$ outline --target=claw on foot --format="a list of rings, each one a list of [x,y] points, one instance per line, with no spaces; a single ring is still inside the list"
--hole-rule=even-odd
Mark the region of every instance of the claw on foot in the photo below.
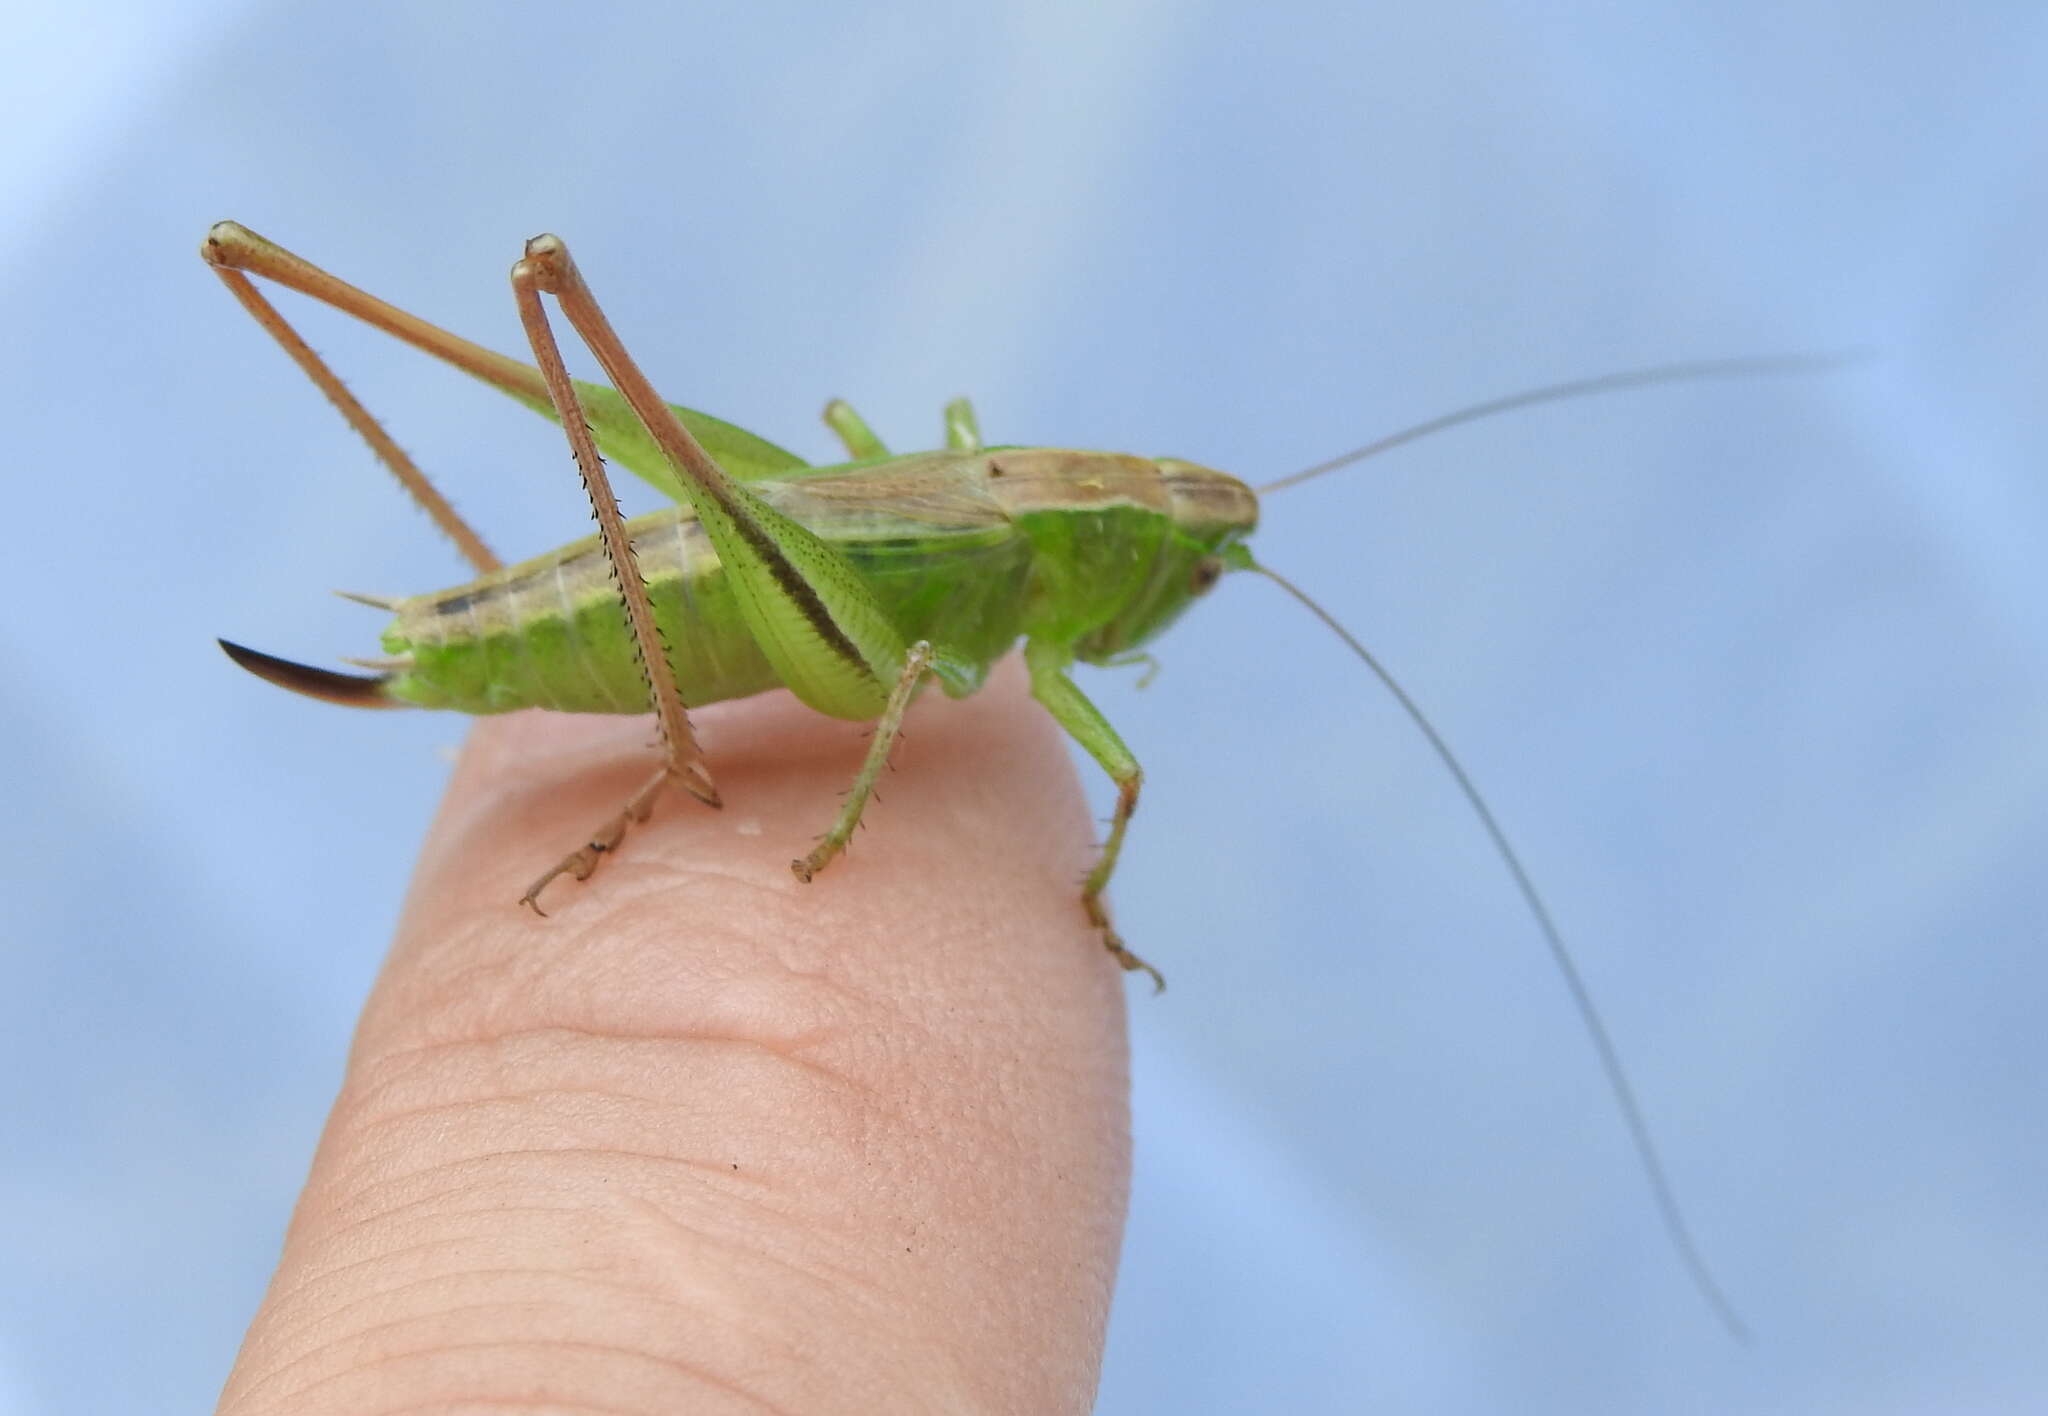
[[[1142,971],[1150,976],[1154,984],[1155,996],[1164,992],[1165,982],[1160,971],[1128,949],[1114,931],[1104,925],[1103,932],[1103,943],[1109,953],[1126,972]]]
[[[529,886],[519,902],[545,919],[546,914],[537,903],[540,895],[553,880],[566,873],[580,881],[588,881],[605,855],[616,850],[631,826],[644,823],[650,818],[657,795],[673,774],[681,778],[686,788],[713,807],[719,805],[715,790],[701,767],[693,762],[685,772],[673,773],[665,766],[637,791],[622,810],[592,833],[586,843],[557,863]]]
[[[522,896],[519,903],[533,910],[535,914],[545,918],[547,913],[538,905],[539,896],[554,879],[564,874],[571,874],[578,882],[587,880],[595,870],[602,855],[615,847],[617,837],[610,843],[594,840],[563,859],[532,883]],[[623,836],[624,824],[621,820],[618,835]]]
[[[1164,991],[1165,983],[1162,973],[1126,947],[1110,920],[1107,908],[1098,892],[1100,887],[1091,885],[1090,889],[1084,889],[1082,903],[1091,923],[1099,930],[1104,947],[1125,972],[1142,971],[1149,975],[1155,986],[1155,996]]]
[[[824,868],[846,850],[846,841],[836,832],[829,832],[818,838],[818,844],[805,856],[791,862],[791,871],[800,882],[809,884]]]

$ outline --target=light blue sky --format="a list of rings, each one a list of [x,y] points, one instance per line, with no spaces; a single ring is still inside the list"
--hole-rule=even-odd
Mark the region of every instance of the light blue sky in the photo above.
[[[214,633],[315,660],[369,650],[377,621],[326,590],[413,591],[462,578],[455,560],[195,258],[206,225],[230,215],[461,331],[516,346],[503,273],[527,234],[561,230],[668,394],[820,456],[819,404],[842,393],[899,446],[935,437],[941,401],[970,391],[992,438],[1181,455],[1263,480],[1460,403],[1559,378],[1687,357],[1868,346],[1880,360],[1836,377],[1667,389],[1547,409],[1459,432],[1270,502],[1258,545],[1388,659],[1466,757],[1577,945],[1705,1243],[1760,1336],[1750,1351],[1726,1342],[1666,1250],[1588,1048],[1503,873],[1427,749],[1337,645],[1266,586],[1231,582],[1164,642],[1159,683],[1088,682],[1150,773],[1116,898],[1124,931],[1174,979],[1165,1000],[1134,996],[1139,1174],[1101,1409],[1497,1412],[2007,1412],[2048,1401],[2048,1149],[2042,1142],[2048,835],[2048,19],[2036,5],[1453,3],[1250,7],[1140,0],[978,5],[608,7],[560,9],[366,3],[100,6],[32,21],[0,63],[12,610],[0,619],[0,894],[0,1412],[178,1411],[210,1404],[262,1287],[460,721],[338,713],[260,689],[217,656]],[[501,546],[538,552],[585,524],[561,448],[532,419],[372,336],[313,318],[314,340]]]

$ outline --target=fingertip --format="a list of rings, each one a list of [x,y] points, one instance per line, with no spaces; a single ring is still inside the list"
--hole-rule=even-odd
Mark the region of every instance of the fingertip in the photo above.
[[[521,884],[583,837],[650,769],[646,723],[519,717],[482,723],[465,752],[423,856],[393,952],[371,1001],[279,1272],[230,1389],[404,1337],[414,1355],[404,1374],[353,1372],[330,1389],[395,1403],[451,1387],[481,1401],[565,1341],[593,1354],[576,1392],[590,1401],[640,1391],[659,1410],[701,1397],[678,1373],[769,1375],[779,1406],[824,1410],[852,1388],[938,1394],[933,1409],[1083,1410],[1094,1385],[1122,1226],[1129,1151],[1122,975],[1085,919],[1074,885],[1090,857],[1087,816],[1064,745],[1010,668],[974,699],[914,704],[901,760],[859,848],[805,886],[790,876],[788,848],[828,822],[865,746],[858,726],[819,718],[782,696],[696,715],[729,806],[714,812],[674,791],[586,883],[558,882],[545,919],[515,906]],[[509,1358],[480,1375],[469,1356],[492,1343]]]

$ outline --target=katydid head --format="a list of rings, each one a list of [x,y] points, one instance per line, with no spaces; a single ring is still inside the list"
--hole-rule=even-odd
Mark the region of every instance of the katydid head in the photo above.
[[[1101,663],[1124,655],[1163,632],[1196,600],[1208,592],[1242,553],[1243,540],[1257,527],[1258,499],[1249,486],[1231,475],[1180,459],[1153,459],[1147,467],[1165,493],[1167,517],[1165,533],[1152,554],[1142,583],[1121,599],[1114,613],[1076,643],[1076,656],[1086,663]]]

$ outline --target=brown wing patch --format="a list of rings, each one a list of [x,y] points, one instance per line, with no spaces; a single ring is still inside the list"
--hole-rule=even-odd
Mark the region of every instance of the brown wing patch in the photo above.
[[[984,493],[1010,517],[1045,511],[1080,510],[1115,505],[1135,506],[1165,514],[1171,505],[1156,467],[1149,461],[1133,456],[1060,449],[1007,449],[981,460],[999,463],[1000,476],[983,478]]]
[[[938,533],[995,529],[1005,523],[1004,509],[991,497],[985,481],[985,454],[948,451],[899,457],[881,467],[857,468],[840,473],[752,483],[749,487],[776,508],[826,538],[833,539],[835,522],[866,535]]]

